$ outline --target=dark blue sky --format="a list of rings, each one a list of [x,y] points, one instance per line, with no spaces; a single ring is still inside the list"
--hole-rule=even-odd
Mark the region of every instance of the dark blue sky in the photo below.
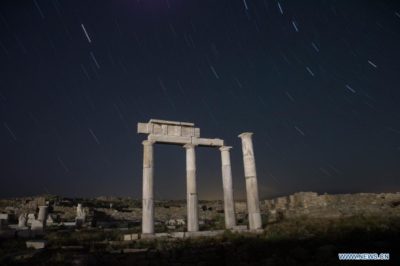
[[[400,4],[396,1],[289,1],[253,0],[185,1],[181,0],[103,1],[40,0],[24,1],[2,0],[0,8],[0,197],[18,196],[48,193],[70,196],[90,196],[107,195],[141,197],[142,136],[136,134],[136,124],[153,118],[193,122],[201,129],[202,137],[220,137],[233,147],[232,156],[235,197],[242,198],[245,188],[240,141],[236,136],[245,131],[253,131],[255,151],[261,197],[269,197],[300,191],[315,191],[324,193],[400,191]],[[157,198],[185,198],[185,152],[183,147],[158,145],[155,150],[155,194]],[[197,148],[199,199],[222,198],[219,150]]]

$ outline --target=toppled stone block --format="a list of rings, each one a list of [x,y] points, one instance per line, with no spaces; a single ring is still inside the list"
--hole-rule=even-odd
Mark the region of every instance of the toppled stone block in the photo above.
[[[139,238],[138,234],[124,234],[123,236],[123,240],[125,241],[129,241],[136,240]]]
[[[8,222],[8,221],[10,217],[10,215],[5,213],[0,213],[0,220],[2,220]]]
[[[29,240],[31,241],[26,241],[26,244],[27,248],[42,249],[44,249],[47,245],[47,241],[45,240]]]

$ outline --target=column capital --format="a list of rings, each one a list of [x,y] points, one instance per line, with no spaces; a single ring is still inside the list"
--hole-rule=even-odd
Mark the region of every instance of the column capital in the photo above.
[[[238,136],[239,138],[250,137],[253,135],[253,132],[246,132],[242,133],[239,135]]]
[[[186,149],[192,149],[196,147],[198,145],[189,143],[182,146]]]
[[[152,145],[156,142],[149,140],[145,140],[141,143],[145,146],[147,146]]]
[[[223,151],[228,151],[229,152],[232,147],[233,146],[222,146],[218,149],[222,152]]]

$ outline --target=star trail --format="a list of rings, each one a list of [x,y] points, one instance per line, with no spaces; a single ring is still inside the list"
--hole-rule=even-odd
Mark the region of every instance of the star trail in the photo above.
[[[143,136],[136,134],[136,122],[147,122],[150,118],[194,122],[204,136],[220,138],[233,147],[231,153],[235,198],[244,198],[244,177],[239,134],[246,131],[254,131],[254,143],[261,199],[301,191],[315,191],[321,193],[376,192],[394,192],[400,190],[400,4],[395,1],[291,1],[254,0],[186,1],[181,0],[89,1],[44,0],[20,1],[3,0],[0,5],[0,197],[8,197],[49,193],[70,196],[96,196],[105,195],[141,197]],[[180,147],[155,145],[155,196],[160,199],[185,198],[185,149]],[[198,148],[197,166],[199,199],[222,199],[222,186],[219,150]]]

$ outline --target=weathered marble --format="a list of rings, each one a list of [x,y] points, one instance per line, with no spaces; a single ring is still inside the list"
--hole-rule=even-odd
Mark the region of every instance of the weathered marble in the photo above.
[[[230,149],[233,147],[228,146],[224,146],[220,148],[221,153],[222,169],[223,193],[224,199],[224,203],[225,225],[226,229],[233,229],[236,225],[235,210],[233,194],[232,175],[230,157]]]
[[[77,208],[77,212],[75,220],[76,222],[76,226],[79,227],[83,225],[85,223],[86,219],[86,212],[81,203],[78,203]]]
[[[187,184],[187,200],[188,216],[187,229],[189,232],[198,231],[198,201],[196,181],[196,162],[195,149],[195,145],[187,144],[183,146],[186,150],[186,162]]]
[[[9,214],[5,213],[0,213],[0,220],[4,220],[4,221],[8,222],[9,218]]]
[[[232,177],[230,161],[229,147],[224,147],[224,140],[216,138],[200,138],[200,129],[196,127],[193,123],[154,119],[150,119],[149,123],[137,123],[137,132],[143,134],[147,134],[147,140],[143,142],[144,148],[143,182],[142,231],[145,237],[154,235],[154,219],[153,186],[153,143],[160,143],[182,145],[186,148],[187,195],[187,229],[190,233],[199,231],[198,210],[198,198],[196,184],[196,163],[195,146],[221,147],[222,169],[224,197],[225,223],[227,229],[235,227],[236,223],[232,184]]]
[[[142,134],[163,135],[173,136],[192,137],[200,137],[200,128],[195,128],[193,123],[183,122],[172,121],[164,120],[152,119],[147,123],[138,123],[137,132]]]
[[[139,239],[139,235],[137,234],[124,234],[123,236],[123,240],[126,241],[130,241]]]
[[[206,138],[200,138],[200,129],[195,127],[193,123],[173,121],[152,119],[147,123],[138,123],[137,128],[137,132],[141,134],[148,134],[148,140],[153,141],[158,143],[177,144],[192,144],[200,146],[220,147],[224,145],[224,141],[216,138],[212,139]]]
[[[48,206],[39,206],[39,211],[37,220],[43,223],[43,226],[47,225],[46,224],[47,219],[48,215]]]
[[[143,156],[143,189],[142,212],[142,234],[154,234],[154,209],[153,186],[153,142],[147,140],[142,142],[144,151]]]
[[[45,240],[29,240],[31,241],[26,241],[26,246],[27,248],[40,249],[44,249],[47,245],[47,241]]]
[[[28,216],[27,224],[30,225],[31,225],[34,220],[36,220],[35,215],[34,213],[29,213]]]
[[[18,227],[21,228],[26,227],[27,223],[27,217],[26,213],[22,213],[22,215],[21,213],[18,219]]]
[[[244,169],[246,181],[247,205],[248,209],[249,223],[249,229],[253,230],[262,228],[259,199],[256,169],[253,147],[252,138],[252,132],[248,132],[238,135],[241,139],[242,143],[242,148],[244,165]]]
[[[78,203],[77,208],[77,217],[79,218],[86,219],[86,212],[81,203]]]

